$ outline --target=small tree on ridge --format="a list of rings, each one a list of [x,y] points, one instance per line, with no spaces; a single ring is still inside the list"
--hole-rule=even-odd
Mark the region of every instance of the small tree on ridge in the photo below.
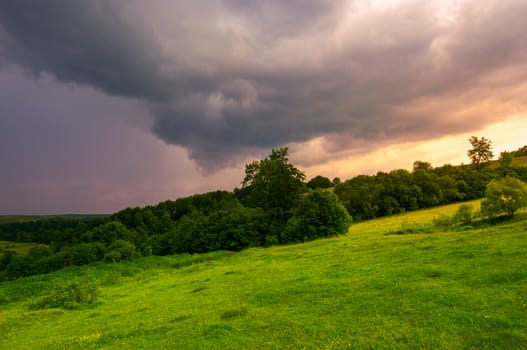
[[[480,171],[483,164],[487,162],[493,158],[492,145],[492,141],[483,137],[479,140],[477,136],[472,136],[469,140],[473,148],[467,151],[467,155],[470,159],[472,163],[475,167],[477,171]]]

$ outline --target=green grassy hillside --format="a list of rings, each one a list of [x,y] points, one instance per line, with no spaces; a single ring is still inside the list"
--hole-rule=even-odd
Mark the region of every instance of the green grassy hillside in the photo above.
[[[513,160],[511,165],[514,166],[527,166],[527,156],[523,156],[521,157],[515,157]]]
[[[129,263],[92,265],[0,284],[0,349],[68,349],[72,348],[129,349],[392,349],[527,349],[527,212],[522,212],[512,221],[505,221],[495,226],[481,225],[461,231],[401,234],[401,227],[429,228],[433,217],[442,213],[454,213],[458,204],[355,224],[347,235],[303,244],[246,250],[239,253],[219,252],[206,254],[143,258]],[[86,302],[90,289],[94,297],[99,293],[96,303],[70,308],[47,308],[68,299],[75,286],[71,281],[80,281]]]
[[[514,157],[511,163],[511,166],[516,167],[527,167],[527,156],[520,156],[518,157]],[[500,167],[500,161],[496,159],[489,162],[486,166],[491,169],[496,169]]]

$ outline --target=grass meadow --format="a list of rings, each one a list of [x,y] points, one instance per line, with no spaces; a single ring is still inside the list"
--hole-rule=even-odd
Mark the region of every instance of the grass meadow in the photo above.
[[[527,349],[527,213],[523,210],[514,219],[491,225],[481,223],[448,232],[435,231],[430,223],[436,215],[456,212],[458,204],[353,224],[347,235],[300,244],[249,249],[238,253],[227,252],[142,258],[131,262],[115,264],[99,263],[0,284],[0,349],[372,349]],[[72,285],[75,280],[96,289],[93,302],[57,308],[46,302],[64,286]]]

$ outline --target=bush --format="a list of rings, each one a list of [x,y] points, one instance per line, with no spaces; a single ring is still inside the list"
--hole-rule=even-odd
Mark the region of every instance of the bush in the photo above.
[[[472,216],[473,206],[470,204],[463,204],[458,207],[458,209],[454,215],[453,220],[455,223],[459,223],[465,225],[471,222],[472,220]]]
[[[517,210],[527,205],[527,184],[515,178],[510,177],[506,177],[498,180],[493,180],[486,186],[485,197],[481,204],[481,210],[483,215],[489,218],[493,218],[503,213],[511,217],[512,217]]]
[[[283,236],[285,242],[300,242],[312,240],[321,237],[327,237],[346,233],[351,225],[351,218],[344,207],[333,193],[321,190],[315,190],[302,197],[298,206],[295,210],[293,216],[288,222]]]
[[[135,238],[134,233],[128,229],[128,228],[118,221],[110,221],[87,232],[82,236],[82,240],[86,242],[101,242],[106,244],[110,244],[117,240],[123,240],[131,242],[134,242]]]
[[[454,225],[454,221],[452,216],[445,214],[440,214],[439,216],[435,217],[432,221],[433,225],[437,228],[442,229],[450,229]]]
[[[400,229],[394,232],[397,234],[406,234],[427,233],[431,233],[434,231],[432,227],[428,224],[424,224],[415,222],[409,222],[405,219],[401,224]]]
[[[100,295],[99,286],[93,282],[83,281],[74,281],[64,285],[58,285],[54,287],[50,294],[47,295],[40,298],[29,307],[32,309],[57,308],[72,309],[79,307],[81,305],[92,305],[96,303]]]
[[[136,251],[136,247],[131,243],[127,241],[118,239],[111,244],[108,248],[108,253],[105,254],[104,259],[111,262],[117,262],[123,260],[128,260],[138,256],[139,255]]]

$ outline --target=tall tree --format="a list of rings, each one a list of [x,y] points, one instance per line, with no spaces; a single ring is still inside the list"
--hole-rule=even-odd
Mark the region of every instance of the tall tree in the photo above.
[[[246,165],[245,173],[245,177],[242,183],[242,188],[238,193],[243,204],[252,207],[261,207],[267,213],[276,225],[276,234],[280,240],[280,231],[286,223],[291,215],[291,211],[297,204],[304,189],[305,174],[289,162],[287,148],[281,148],[277,150],[273,149],[269,157],[259,161],[255,161]]]
[[[483,137],[480,140],[477,136],[472,136],[469,141],[473,148],[467,151],[467,155],[470,159],[477,171],[480,171],[483,164],[487,162],[493,158],[492,145],[492,141]]]

